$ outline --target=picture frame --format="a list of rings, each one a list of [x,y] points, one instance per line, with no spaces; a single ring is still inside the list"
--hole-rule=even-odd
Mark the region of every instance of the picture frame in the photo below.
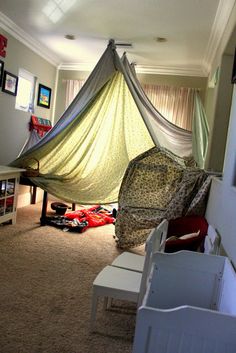
[[[2,85],[2,91],[6,93],[11,94],[11,95],[16,96],[17,94],[18,81],[18,77],[15,75],[7,71],[4,71]]]
[[[0,62],[0,87],[1,87],[3,79],[4,65],[4,63],[1,59]]]
[[[234,61],[233,66],[232,77],[231,82],[232,84],[236,84],[236,49],[235,47]]]
[[[38,89],[38,94],[37,105],[48,109],[50,108],[51,96],[51,92],[52,92],[51,88],[48,87],[42,84],[39,84]]]

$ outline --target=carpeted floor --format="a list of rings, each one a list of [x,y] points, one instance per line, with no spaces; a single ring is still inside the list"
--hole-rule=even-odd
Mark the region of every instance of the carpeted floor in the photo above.
[[[27,206],[18,210],[16,225],[0,225],[0,353],[122,353],[131,353],[135,322],[135,315],[119,312],[104,311],[100,300],[96,323],[96,333],[89,333],[92,283],[97,274],[105,265],[110,264],[119,253],[113,238],[114,230],[114,225],[111,225],[90,229],[83,233],[64,232],[51,226],[40,227],[39,223],[41,208],[41,204]],[[136,251],[143,252],[142,248]]]

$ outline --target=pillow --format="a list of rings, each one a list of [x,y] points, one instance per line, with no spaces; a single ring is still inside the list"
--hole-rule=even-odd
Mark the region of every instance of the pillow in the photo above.
[[[178,237],[176,236],[172,236],[165,240],[167,241],[180,240],[184,240],[193,238],[199,236],[200,232],[200,230],[198,230],[198,232],[186,234],[182,236]]]
[[[187,239],[188,239],[199,236],[200,232],[200,230],[197,231],[197,232],[186,234],[178,238],[179,239],[184,239],[182,240]]]

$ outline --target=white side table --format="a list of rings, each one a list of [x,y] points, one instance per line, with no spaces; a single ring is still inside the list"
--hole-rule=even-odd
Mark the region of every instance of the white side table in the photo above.
[[[19,185],[19,179],[21,172],[25,171],[25,169],[5,166],[0,166],[0,224],[11,220],[14,225],[16,222],[17,200],[18,187]]]

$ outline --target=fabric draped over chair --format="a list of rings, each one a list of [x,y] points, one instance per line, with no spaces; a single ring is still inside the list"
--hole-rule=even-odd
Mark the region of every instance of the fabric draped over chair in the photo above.
[[[137,156],[156,145],[166,148],[179,156],[192,155],[192,134],[172,124],[159,114],[149,101],[142,90],[133,70],[126,57],[120,58],[116,52],[114,42],[110,41],[107,48],[87,80],[73,101],[52,129],[35,145],[12,162],[10,166],[18,166],[27,165],[32,168],[36,167],[32,158],[39,160],[40,170],[40,177],[30,178],[37,186],[66,201],[85,204],[104,203],[109,203],[117,201],[120,186],[126,169],[130,161]],[[202,150],[196,142],[198,150]]]
[[[131,161],[124,176],[120,190],[118,202],[119,206],[115,227],[116,241],[119,248],[129,248],[138,246],[144,243],[152,228],[154,228],[164,219],[170,220],[179,217],[189,215],[196,215],[203,216],[205,212],[206,203],[211,180],[211,176],[206,173],[202,170],[191,165],[190,160],[178,157],[163,148],[154,147],[140,155]]]

